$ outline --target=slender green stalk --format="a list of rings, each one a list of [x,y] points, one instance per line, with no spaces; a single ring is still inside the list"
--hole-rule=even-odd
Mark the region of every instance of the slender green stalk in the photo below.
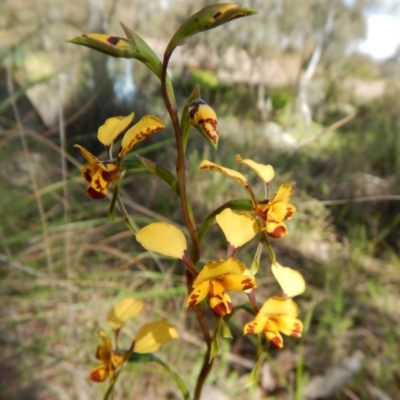
[[[189,207],[187,199],[186,188],[185,165],[185,158],[177,108],[175,101],[172,103],[167,91],[166,83],[167,69],[169,59],[171,54],[166,53],[164,56],[161,81],[162,85],[162,92],[165,104],[172,122],[176,140],[177,154],[177,159],[176,168],[179,187],[179,194],[183,216],[191,238],[193,247],[192,251],[193,257],[193,262],[196,263],[200,257],[200,252],[198,235],[196,225],[193,216],[189,211]]]
[[[194,217],[190,210],[187,198],[186,187],[185,164],[185,159],[184,148],[176,104],[174,98],[172,102],[167,90],[166,81],[168,63],[172,52],[166,52],[164,55],[161,80],[163,98],[172,122],[176,140],[177,154],[176,170],[177,174],[179,194],[183,217],[191,238],[192,244],[192,249],[191,254],[194,265],[200,258],[200,246],[198,233]],[[211,345],[211,340],[206,320],[201,306],[195,306],[194,309],[198,322],[202,331],[205,342],[207,346],[207,350],[203,360],[203,365],[197,380],[194,395],[194,400],[199,400],[201,395],[202,389],[212,367],[212,360],[210,363]],[[192,274],[186,273],[188,291],[190,294],[193,280]]]

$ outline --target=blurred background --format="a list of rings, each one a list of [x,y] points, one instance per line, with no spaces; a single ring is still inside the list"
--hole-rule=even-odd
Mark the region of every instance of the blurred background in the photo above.
[[[400,6],[397,0],[244,0],[240,3],[257,9],[258,14],[193,37],[173,54],[169,70],[180,107],[196,84],[200,84],[202,96],[217,112],[221,139],[216,153],[193,131],[189,140],[187,169],[189,195],[199,222],[225,201],[246,196],[239,186],[222,176],[196,169],[203,158],[237,169],[234,154],[274,166],[277,172],[272,191],[282,182],[297,181],[293,202],[299,210],[289,225],[289,236],[273,243],[281,263],[301,270],[308,283],[307,292],[298,298],[306,331],[300,340],[286,338],[283,351],[272,350],[262,368],[259,386],[252,396],[256,399],[399,399],[400,385],[400,255]],[[173,135],[161,97],[159,81],[136,60],[115,59],[65,42],[82,33],[93,32],[124,36],[118,21],[122,21],[145,39],[161,57],[171,35],[187,17],[211,1],[157,0],[37,0],[0,0],[0,320],[2,356],[0,360],[0,397],[6,399],[101,399],[107,384],[91,384],[86,378],[96,363],[97,329],[106,327],[106,312],[120,299],[131,294],[146,299],[146,311],[125,328],[122,343],[144,322],[157,318],[167,318],[179,328],[180,343],[169,343],[159,355],[170,363],[193,388],[204,350],[194,317],[184,311],[186,293],[179,264],[143,253],[118,213],[114,222],[107,218],[109,200],[94,201],[87,198],[79,169],[83,160],[72,144],[79,143],[102,157],[96,130],[107,118],[135,111],[137,119],[150,112],[166,122],[167,128],[136,148],[134,153],[143,154],[174,171]],[[254,342],[240,333],[249,316],[238,313],[232,341],[226,341],[207,383],[205,399],[251,399],[244,385],[254,363]],[[124,179],[123,200],[131,217],[139,227],[156,220],[182,222],[176,197],[163,183],[138,168]],[[127,365],[116,387],[115,399],[179,399],[179,394],[162,370],[151,365]],[[225,256],[225,242],[220,232],[213,226],[203,244],[203,261]],[[268,258],[263,258],[259,281],[259,302],[279,290],[270,274]],[[250,264],[256,247],[249,245],[240,252],[241,260]],[[249,177],[261,196],[262,188],[254,176],[241,169]],[[236,302],[245,301],[242,296],[233,296]]]

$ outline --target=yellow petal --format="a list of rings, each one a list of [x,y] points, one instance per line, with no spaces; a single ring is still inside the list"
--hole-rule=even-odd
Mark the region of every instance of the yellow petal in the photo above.
[[[106,365],[110,362],[111,358],[112,347],[110,338],[107,335],[102,329],[97,332],[100,337],[101,337],[103,344],[98,346],[97,349],[96,354],[96,358],[102,361]]]
[[[282,289],[284,296],[289,297],[294,297],[304,292],[306,288],[306,284],[304,278],[301,273],[291,268],[282,266],[278,263],[273,263],[271,269],[272,267],[272,272]]]
[[[257,334],[263,331],[268,319],[268,318],[263,316],[257,315],[255,319],[246,324],[244,328],[244,334]]]
[[[189,296],[186,304],[186,308],[187,308],[194,305],[199,303],[200,302],[208,295],[210,286],[210,281],[207,280],[195,286],[194,290],[191,292]]]
[[[93,164],[98,166],[98,167],[102,169],[107,170],[107,167],[99,160],[89,151],[83,147],[77,144],[75,144],[74,147],[80,149],[82,155],[89,164]]]
[[[218,139],[217,118],[216,114],[212,108],[202,99],[198,99],[191,102],[188,108],[189,115],[192,123],[200,132],[206,139],[211,144],[216,148],[218,144]]]
[[[93,176],[96,174],[100,167],[96,164],[87,164],[81,169],[81,173],[84,178],[86,182],[91,183]]]
[[[288,183],[288,184],[281,184],[278,190],[275,194],[270,201],[270,203],[283,202],[288,203],[293,194],[292,183]]]
[[[217,279],[220,284],[227,290],[236,291],[245,291],[253,289],[257,287],[254,277],[250,277],[245,275],[241,275],[227,274]]]
[[[233,247],[238,248],[253,239],[258,232],[258,226],[256,221],[253,217],[248,214],[239,214],[235,213],[228,207],[215,217],[218,224],[224,233],[227,240]]]
[[[276,239],[284,237],[287,233],[287,229],[284,223],[282,222],[273,222],[267,221],[266,226],[266,230],[269,236],[270,236]]]
[[[283,315],[281,316],[274,317],[277,323],[279,331],[288,336],[299,338],[301,335],[303,330],[303,326],[302,322],[298,319]]]
[[[105,365],[101,365],[96,368],[90,373],[89,378],[91,381],[98,382],[103,382],[109,375],[109,370]]]
[[[179,259],[182,259],[184,253],[187,249],[187,243],[184,234],[176,227],[170,224],[162,222],[158,222],[147,225],[136,234],[136,239],[146,250],[153,251],[157,253]]]
[[[226,292],[223,286],[216,281],[210,281],[210,306],[213,311],[217,316],[221,317],[232,312],[232,301],[230,297]]]
[[[234,258],[228,258],[227,260],[219,262],[210,262],[203,267],[193,284],[194,288],[195,287],[205,281],[217,278],[227,274],[232,274],[241,275],[245,270],[245,266],[238,260]]]
[[[146,324],[141,327],[138,332],[135,339],[134,352],[139,353],[150,353],[154,352],[158,350],[162,344],[166,343],[171,340],[178,338],[178,334],[174,326],[166,322],[162,321],[155,321]]]
[[[283,339],[279,332],[277,331],[264,331],[267,339],[270,342],[275,346],[280,349],[283,348]]]
[[[143,302],[144,301],[130,297],[121,300],[111,309],[107,317],[107,320],[110,326],[115,330],[119,329],[130,319],[131,319],[141,312],[143,306]]]
[[[162,121],[156,117],[151,115],[145,116],[136,124],[127,131],[122,141],[118,156],[118,158],[122,158],[137,144],[148,137],[165,127]]]
[[[290,298],[286,298],[278,297],[274,296],[274,297],[268,299],[263,305],[260,310],[258,315],[266,317],[271,317],[281,315],[286,315],[295,318],[299,315],[299,310],[297,304]]]
[[[248,186],[248,183],[245,177],[240,173],[234,170],[227,168],[222,167],[218,165],[207,160],[203,160],[199,167],[199,169],[206,169],[214,171],[219,172],[233,179],[243,186],[246,187]]]
[[[105,180],[102,174],[103,170],[102,169],[98,169],[96,173],[92,176],[92,180],[87,190],[87,195],[92,198],[95,199],[101,199],[105,197],[108,190],[108,188],[109,182]]]
[[[241,155],[236,155],[236,160],[241,163],[246,165],[252,169],[265,183],[268,183],[274,178],[275,174],[273,167],[270,165],[266,165],[254,162],[253,160],[249,159],[243,159],[239,156]]]
[[[98,139],[105,147],[109,147],[120,134],[129,126],[132,121],[134,117],[134,113],[133,112],[127,116],[122,116],[114,117],[107,119],[103,125],[98,129]]]

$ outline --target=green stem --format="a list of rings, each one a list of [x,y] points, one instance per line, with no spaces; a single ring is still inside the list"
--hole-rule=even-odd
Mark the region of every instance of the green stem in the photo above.
[[[193,215],[190,213],[187,199],[185,169],[185,158],[182,138],[176,103],[171,101],[166,85],[167,67],[171,53],[165,53],[163,63],[161,80],[162,86],[162,92],[165,104],[172,122],[175,135],[177,151],[177,159],[176,168],[179,187],[179,196],[184,220],[190,235],[193,247],[192,251],[193,257],[193,262],[196,263],[200,257],[200,248],[197,230]]]
[[[276,262],[276,256],[272,247],[264,231],[261,236],[262,238],[262,242],[264,243],[270,258],[272,264],[275,264]]]
[[[193,214],[191,213],[187,198],[186,188],[185,165],[185,157],[184,148],[176,103],[173,96],[169,96],[166,83],[168,63],[172,52],[166,52],[164,55],[161,78],[162,92],[165,104],[171,119],[175,135],[177,151],[177,155],[176,170],[177,174],[179,195],[183,217],[191,238],[192,246],[191,253],[193,262],[195,265],[200,258],[200,247],[198,233]],[[193,306],[199,324],[202,331],[205,342],[207,346],[207,350],[203,362],[202,368],[197,380],[194,397],[194,400],[199,400],[200,398],[203,386],[212,367],[212,362],[209,362],[211,351],[211,340],[204,313],[201,309],[201,306]],[[188,291],[190,293],[192,287],[193,277],[188,273],[186,274]]]
[[[209,373],[211,370],[213,363],[213,358],[210,362],[211,346],[208,346],[207,350],[204,357],[203,362],[202,368],[198,377],[195,389],[193,400],[200,400],[201,396],[202,389],[207,378]]]

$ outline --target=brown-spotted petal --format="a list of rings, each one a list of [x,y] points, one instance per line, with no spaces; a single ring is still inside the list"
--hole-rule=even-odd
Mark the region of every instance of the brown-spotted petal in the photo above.
[[[124,136],[122,141],[118,156],[118,158],[122,158],[137,144],[148,137],[157,132],[165,127],[162,121],[156,117],[151,115],[148,115],[143,117],[140,121],[128,130]]]
[[[234,291],[244,291],[256,288],[257,286],[254,278],[246,275],[240,275],[228,274],[218,278],[218,282],[227,290]]]
[[[301,336],[303,329],[303,322],[298,319],[289,316],[283,315],[275,317],[276,321],[279,331],[288,336],[299,338]]]
[[[222,317],[227,314],[231,313],[233,308],[232,303],[230,296],[226,293],[225,289],[221,284],[216,281],[210,281],[210,306],[213,311],[217,316]]]
[[[85,148],[84,147],[77,144],[75,144],[74,147],[80,149],[82,155],[89,164],[93,164],[98,166],[98,167],[102,169],[107,170],[107,167],[99,160],[89,151]]]
[[[190,294],[187,301],[186,306],[186,308],[197,304],[200,302],[208,295],[210,287],[210,281],[207,280],[195,286],[193,290]]]
[[[199,169],[206,169],[218,172],[231,178],[246,188],[249,186],[247,181],[245,177],[240,173],[237,171],[227,168],[221,166],[211,162],[207,160],[203,160],[199,167]]]
[[[108,367],[105,365],[103,364],[99,366],[92,371],[89,376],[89,379],[94,382],[103,382],[108,377],[110,372]]]

